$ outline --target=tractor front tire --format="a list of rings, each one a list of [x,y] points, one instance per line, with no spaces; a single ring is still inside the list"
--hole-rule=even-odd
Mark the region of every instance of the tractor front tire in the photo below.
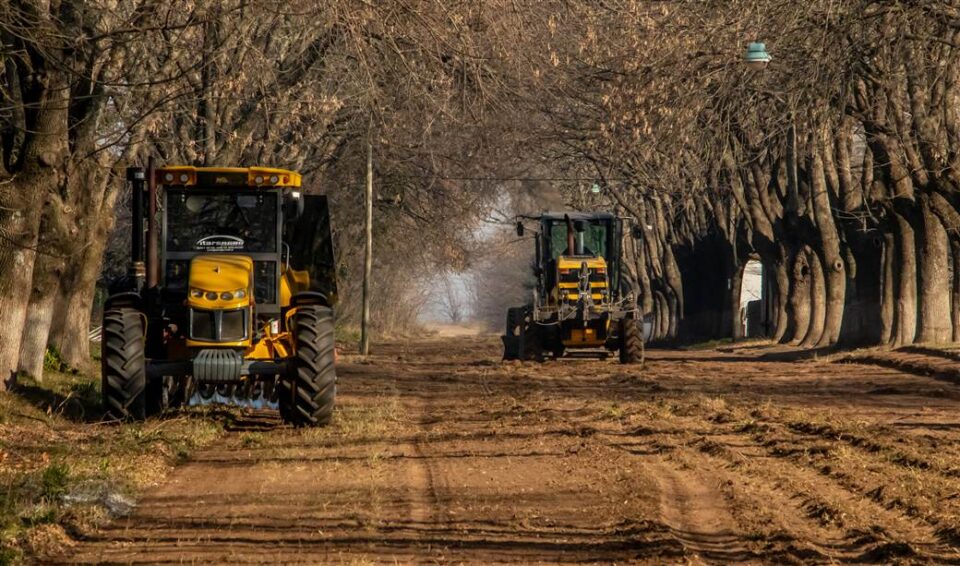
[[[329,423],[332,417],[336,393],[334,319],[332,308],[318,305],[306,305],[298,308],[293,318],[293,328],[296,352],[292,359],[291,371],[283,384],[279,401],[281,417],[295,426],[320,426]]]
[[[626,318],[621,321],[620,335],[621,339],[619,354],[620,362],[624,364],[643,364],[645,355],[643,338],[640,326],[637,320],[632,318]]]
[[[102,373],[102,400],[106,414],[118,420],[144,420],[147,415],[148,402],[144,337],[144,329],[141,312],[128,306],[108,309],[103,316],[101,365]]]

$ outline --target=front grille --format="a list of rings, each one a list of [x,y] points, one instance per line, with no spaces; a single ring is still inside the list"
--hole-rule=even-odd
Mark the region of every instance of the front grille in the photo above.
[[[237,341],[246,339],[245,310],[226,311],[222,312],[221,334],[220,337],[222,341]]]
[[[579,269],[571,270],[567,273],[561,273],[559,279],[560,283],[579,283],[580,279],[579,277],[580,273]],[[595,269],[589,273],[589,281],[592,283],[603,283],[607,281],[606,274]]]
[[[248,339],[247,309],[242,309],[227,311],[194,309],[190,309],[190,338],[194,340],[214,342],[233,342]]]
[[[190,337],[195,340],[216,341],[216,312],[196,309],[192,309],[190,322],[191,324],[190,333]]]

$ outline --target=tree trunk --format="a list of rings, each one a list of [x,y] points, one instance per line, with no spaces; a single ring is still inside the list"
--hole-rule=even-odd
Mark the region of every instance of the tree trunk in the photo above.
[[[88,228],[87,245],[71,262],[70,269],[71,275],[69,288],[61,286],[55,321],[55,327],[50,338],[51,344],[58,349],[64,362],[73,367],[82,367],[90,362],[89,342],[88,337],[91,324],[91,313],[108,237],[113,225],[113,214],[118,191],[108,191],[99,218],[87,219],[93,226]]]
[[[773,299],[775,303],[774,327],[772,338],[776,343],[782,343],[790,325],[789,301],[790,293],[790,280],[788,266],[788,258],[784,252],[777,261],[772,263],[774,278],[775,295]]]
[[[742,340],[745,336],[745,330],[740,308],[741,304],[742,285],[744,272],[746,266],[735,263],[732,267],[729,292],[729,306],[732,317],[730,330],[733,341]]]
[[[48,290],[40,291],[35,289],[30,295],[29,307],[23,328],[18,370],[31,376],[38,381],[42,381],[43,377],[44,363],[48,342],[48,338],[53,318],[53,313],[56,300],[56,293]]]
[[[960,342],[960,242],[952,241],[951,243],[952,261],[951,265],[952,269],[952,285],[951,308],[951,314],[953,329],[952,336],[953,342]]]
[[[36,255],[35,250],[38,240],[40,218],[38,205],[14,211],[0,226],[0,234],[14,235],[13,242],[4,242],[0,247],[0,271],[3,275],[0,279],[0,326],[3,330],[3,338],[0,342],[0,390],[4,390],[14,383],[20,355],[21,344],[30,296],[31,283]]]
[[[897,255],[895,234],[891,232],[884,232],[883,257],[882,262],[880,316],[881,327],[880,334],[880,344],[891,344],[896,336],[895,322],[897,287],[897,280],[895,267]]]
[[[894,346],[908,345],[913,343],[916,337],[917,315],[917,271],[915,237],[914,229],[910,222],[899,214],[894,214],[896,225],[896,265],[899,269],[897,273],[896,316],[895,331],[892,342]]]
[[[927,198],[922,198],[921,203],[921,213],[923,228],[919,258],[919,327],[917,341],[925,343],[945,343],[951,341],[953,336],[951,317],[950,294],[951,285],[949,269],[949,244],[946,231],[940,220],[931,208]]]
[[[33,99],[19,101],[33,105],[31,109],[35,119],[25,137],[21,168],[13,179],[0,188],[0,233],[3,237],[0,254],[0,327],[5,338],[0,341],[0,389],[4,389],[14,382],[17,370],[37,253],[44,199],[57,193],[62,172],[61,168],[67,152],[68,114],[70,92],[67,72],[54,65],[47,69],[46,60],[37,59],[30,75],[44,77],[43,82],[37,81],[30,89],[41,89]],[[51,59],[64,60],[63,53],[50,54]],[[18,76],[21,71],[16,71],[10,76]]]
[[[805,249],[807,255],[811,273],[809,290],[810,294],[810,319],[807,333],[800,342],[800,346],[807,348],[817,345],[824,333],[826,312],[826,288],[823,268],[818,254],[809,248]]]
[[[789,326],[784,336],[785,341],[794,345],[799,344],[806,335],[810,326],[811,308],[810,300],[811,296],[811,274],[807,254],[801,249],[794,253],[793,263],[790,280],[789,311]]]
[[[35,264],[29,296],[30,301],[26,318],[21,330],[22,334],[22,342],[18,369],[29,374],[39,381],[42,380],[44,358],[47,348],[57,300],[64,271],[64,258],[50,254],[60,250],[51,240],[56,239],[57,229],[51,219],[51,214],[57,214],[54,206],[48,205],[41,224],[40,250],[48,252],[38,254]]]
[[[840,240],[833,213],[833,209],[825,175],[824,160],[820,151],[814,151],[811,167],[811,179],[813,192],[811,201],[820,241],[817,249],[823,282],[821,297],[814,296],[815,304],[818,299],[823,301],[822,331],[816,339],[811,335],[807,341],[809,346],[828,346],[836,344],[839,339],[844,312],[847,277],[840,247]],[[815,317],[813,322],[820,324],[820,318]],[[824,137],[829,140],[829,135]]]
[[[679,325],[681,318],[680,306],[682,303],[675,292],[669,291],[666,298],[668,307],[667,316],[667,339],[674,340],[678,337]]]
[[[670,315],[668,302],[662,291],[655,291],[656,303],[656,339],[661,341],[666,339],[668,335],[670,322],[669,321]]]
[[[75,280],[72,289],[61,289],[58,297],[54,328],[49,341],[51,346],[58,350],[63,361],[68,365],[75,368],[81,368],[90,362],[90,343],[88,337],[91,326],[92,307],[96,291],[96,284],[99,274],[100,261],[92,261],[83,267],[83,273]]]

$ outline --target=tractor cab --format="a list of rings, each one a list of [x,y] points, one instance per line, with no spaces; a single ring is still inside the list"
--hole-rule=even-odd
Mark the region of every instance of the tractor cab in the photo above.
[[[326,196],[301,194],[301,175],[291,171],[265,168],[215,168],[169,167],[156,170],[157,185],[161,187],[162,211],[161,231],[162,301],[165,313],[176,329],[167,345],[193,347],[248,346],[257,357],[270,357],[274,352],[264,350],[269,344],[256,348],[266,334],[277,334],[286,326],[283,316],[293,296],[312,292],[329,307],[336,303],[336,285]]]
[[[577,300],[572,292],[578,289],[582,278],[588,278],[591,298],[598,301],[607,297],[614,298],[619,295],[620,263],[619,250],[622,233],[622,221],[614,215],[606,213],[545,213],[539,218],[538,255],[538,265],[543,265],[540,288],[541,300],[555,304],[564,300]]]

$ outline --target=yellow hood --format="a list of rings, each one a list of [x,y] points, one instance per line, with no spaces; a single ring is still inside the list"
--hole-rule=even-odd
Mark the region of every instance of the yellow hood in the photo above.
[[[217,292],[235,291],[239,289],[249,290],[253,265],[252,259],[246,256],[238,255],[213,254],[194,257],[191,263],[189,279],[191,288]]]

